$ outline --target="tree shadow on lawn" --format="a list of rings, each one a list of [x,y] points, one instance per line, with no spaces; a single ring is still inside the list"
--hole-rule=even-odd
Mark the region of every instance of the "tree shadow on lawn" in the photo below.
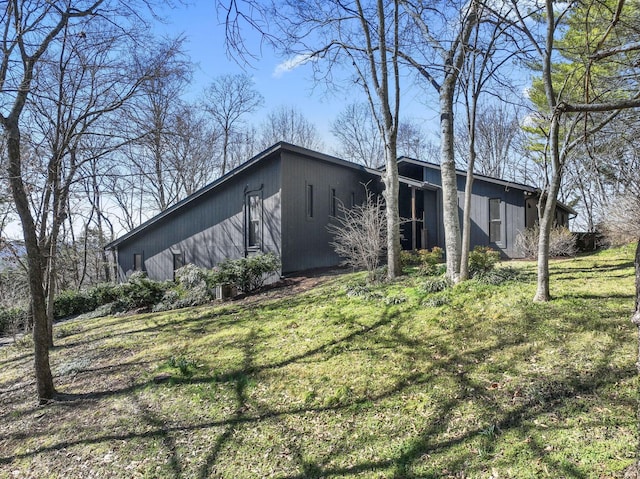
[[[133,335],[144,335],[155,332],[160,332],[175,326],[180,334],[203,334],[212,332],[211,329],[222,329],[230,325],[235,325],[250,322],[252,316],[245,313],[256,308],[255,304],[250,303],[242,304],[230,304],[216,306],[211,304],[181,309],[155,313],[146,313],[135,317],[135,324],[147,322],[155,323],[142,327],[121,330],[114,333],[108,326],[121,325],[128,320],[128,316],[121,316],[105,325],[101,324],[82,329],[65,337],[71,337],[78,334],[86,335],[89,331],[104,330],[104,334],[96,335],[87,340],[69,342],[60,337],[54,349],[64,349],[85,346],[105,340],[112,340],[119,337],[130,339]],[[290,298],[269,300],[261,304],[260,309],[266,310],[282,308],[283,302],[292,310],[307,302],[306,294]],[[177,321],[172,321],[169,317],[188,314],[187,318],[181,318]],[[246,319],[237,319],[240,314],[245,314]],[[157,318],[166,316],[167,319],[158,320]],[[88,321],[101,321],[102,318]]]
[[[406,334],[402,329],[411,319],[397,317],[397,312],[388,307],[383,308],[378,319],[368,327],[344,335],[284,359],[265,364],[256,364],[259,335],[253,328],[242,341],[243,363],[237,368],[218,375],[189,378],[171,378],[170,387],[211,383],[227,383],[233,390],[234,412],[226,418],[190,424],[167,426],[160,415],[153,411],[153,406],[145,403],[138,393],[147,389],[169,387],[153,380],[133,382],[125,387],[91,393],[60,396],[63,401],[56,407],[74,406],[90,402],[99,404],[102,399],[118,396],[132,396],[142,412],[141,418],[149,428],[143,432],[127,432],[61,441],[23,453],[0,457],[0,464],[9,464],[17,460],[76,446],[139,439],[160,439],[169,456],[168,469],[175,478],[186,476],[174,435],[215,428],[225,428],[208,447],[196,477],[205,478],[213,474],[222,454],[229,450],[236,435],[265,421],[280,420],[290,437],[285,438],[290,444],[299,473],[278,476],[290,479],[321,477],[354,476],[368,471],[391,472],[393,478],[442,477],[443,471],[426,475],[415,472],[428,455],[442,454],[455,448],[456,454],[445,460],[444,468],[450,473],[462,471],[473,453],[469,447],[462,452],[460,446],[471,443],[482,436],[487,427],[486,422],[456,435],[444,434],[454,421],[454,413],[467,401],[483,401],[493,408],[491,424],[501,433],[514,430],[519,437],[530,439],[529,430],[533,421],[559,409],[579,395],[588,395],[636,376],[633,364],[623,367],[611,368],[607,358],[621,345],[615,340],[589,371],[578,372],[568,368],[551,383],[542,376],[529,385],[531,393],[506,406],[487,392],[487,383],[473,377],[474,369],[491,354],[504,349],[528,344],[527,334],[535,332],[535,320],[522,335],[501,337],[491,345],[470,344],[463,350],[461,337],[472,334],[481,321],[462,318],[460,327],[426,337],[421,341]],[[253,403],[248,393],[250,381],[259,382],[261,374],[315,357],[341,355],[345,350],[334,346],[344,343],[349,351],[354,342],[362,338],[376,344],[384,343],[386,347],[405,348],[417,355],[430,355],[432,365],[429,370],[407,371],[388,388],[377,393],[352,397],[335,405],[292,407],[280,409]],[[381,405],[384,400],[401,396],[417,385],[428,389],[436,375],[444,375],[454,382],[461,394],[436,401],[438,414],[431,422],[415,422],[416,433],[404,442],[392,456],[377,460],[360,460],[346,466],[334,465],[343,455],[365,447],[367,443],[341,444],[322,457],[310,457],[301,445],[293,440],[297,433],[288,425],[292,417],[302,418],[307,414],[351,411],[359,405]],[[587,477],[578,468],[566,463],[559,464],[536,440],[529,440],[527,447],[536,459],[546,464],[560,476],[578,478]],[[378,334],[385,326],[392,326],[383,338]],[[521,312],[525,326],[530,319],[525,312]],[[2,439],[19,440],[18,436],[9,434]],[[489,442],[486,452],[493,453]]]
[[[552,277],[557,276],[561,276],[565,279],[583,279],[589,276],[598,276],[606,273],[606,277],[629,277],[633,276],[634,264],[633,260],[618,262],[611,264],[602,264],[602,260],[594,260],[594,267],[566,267],[563,261],[557,263],[551,261],[550,268],[550,274]],[[619,275],[613,275],[609,273],[620,272]]]

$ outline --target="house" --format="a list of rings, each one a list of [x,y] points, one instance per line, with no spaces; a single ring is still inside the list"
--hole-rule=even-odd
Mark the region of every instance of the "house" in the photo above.
[[[526,185],[481,175],[474,174],[470,216],[472,228],[470,242],[472,249],[478,245],[491,247],[501,252],[504,258],[520,258],[523,254],[516,248],[516,239],[519,233],[526,228],[534,226],[538,221],[538,204],[540,197],[540,190]],[[404,178],[408,178],[423,182],[420,188],[401,183],[399,197],[400,217],[411,219],[402,226],[402,249],[431,248],[435,246],[443,247],[445,242],[442,215],[441,182],[440,165],[403,157],[398,160],[399,175]],[[569,220],[577,214],[571,207],[558,202],[556,209],[555,224],[569,227]],[[460,223],[462,224],[466,171],[457,170],[457,185]]]
[[[381,171],[286,143],[278,143],[106,246],[116,253],[118,278],[123,281],[134,271],[145,271],[151,279],[172,279],[176,270],[189,262],[208,269],[228,258],[246,257],[261,252],[273,252],[281,258],[282,274],[339,264],[341,260],[330,245],[332,239],[326,227],[338,211],[338,205],[352,206],[364,202],[366,183],[374,194],[382,193]],[[486,177],[478,177],[474,185],[472,245],[490,245],[501,250],[506,257],[518,257],[513,243],[517,232],[532,224],[537,194],[535,188]],[[444,245],[441,206],[440,173],[437,165],[401,157],[398,162],[400,177],[400,215],[409,220],[403,224],[403,248],[427,248]],[[459,190],[464,189],[464,172],[459,172]]]

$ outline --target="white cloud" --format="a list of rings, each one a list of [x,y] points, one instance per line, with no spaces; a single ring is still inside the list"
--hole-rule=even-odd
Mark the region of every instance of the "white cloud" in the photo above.
[[[299,54],[282,62],[276,66],[272,74],[273,78],[279,78],[285,73],[293,70],[298,67],[303,65],[311,60],[311,56],[307,54]]]

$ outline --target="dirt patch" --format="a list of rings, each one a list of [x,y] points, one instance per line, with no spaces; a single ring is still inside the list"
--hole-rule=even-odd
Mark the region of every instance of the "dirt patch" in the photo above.
[[[284,278],[276,283],[263,287],[259,292],[253,294],[247,295],[242,294],[235,297],[232,302],[241,304],[248,303],[255,303],[266,300],[278,299],[299,294],[311,290],[320,285],[350,270],[343,268],[321,268],[293,274]]]

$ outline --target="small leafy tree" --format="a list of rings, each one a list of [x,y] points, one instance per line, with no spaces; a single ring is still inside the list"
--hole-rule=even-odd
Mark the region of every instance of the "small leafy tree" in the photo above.
[[[355,268],[364,268],[368,273],[368,282],[375,281],[375,273],[385,252],[387,243],[387,232],[384,200],[380,196],[374,195],[365,185],[366,199],[363,204],[347,208],[341,203],[338,207],[338,215],[333,223],[327,227],[334,239],[331,244],[337,254],[343,258],[342,264],[351,266]]]

